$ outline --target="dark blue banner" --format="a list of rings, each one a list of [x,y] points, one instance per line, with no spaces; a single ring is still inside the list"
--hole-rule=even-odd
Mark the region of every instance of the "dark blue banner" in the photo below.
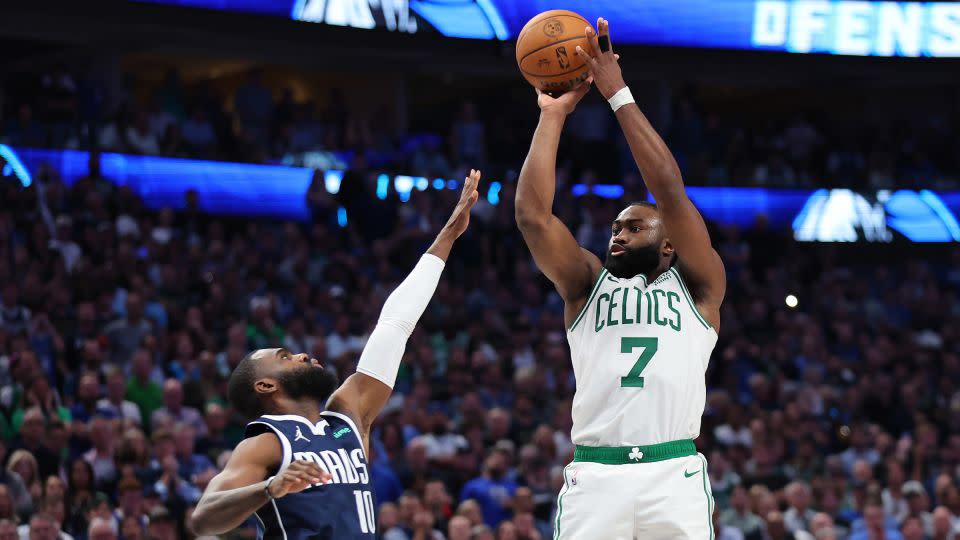
[[[960,242],[960,192],[937,193],[927,190],[884,190],[868,193],[843,189],[795,190],[692,186],[686,190],[705,218],[719,224],[750,228],[762,215],[774,229],[792,229],[795,240],[815,242],[891,242],[898,239],[916,242]],[[343,177],[343,170],[316,171],[312,168],[244,164],[105,153],[100,156],[102,176],[118,186],[127,186],[141,197],[149,208],[182,208],[186,191],[196,190],[203,210],[212,214],[275,218],[287,220],[307,220],[306,192],[317,174],[330,194],[338,194]],[[44,164],[54,169],[68,186],[88,174],[90,157],[87,151],[16,149],[0,144],[0,176],[15,178],[25,186],[30,186],[36,173]],[[382,174],[378,178],[375,196],[383,200],[392,193],[405,203],[414,191],[461,189],[459,180]],[[615,184],[586,185],[577,184],[572,187],[574,197],[588,195],[618,199],[625,195],[622,186]],[[493,179],[485,179],[482,193],[488,204],[499,204],[501,183]],[[340,223],[345,226],[348,216],[341,208]]]
[[[539,13],[553,9],[567,9],[579,13],[592,22],[601,16],[610,20],[613,42],[649,45],[779,51],[795,53],[819,53],[863,56],[960,57],[960,4],[944,2],[892,2],[843,0],[415,0],[135,0],[140,1],[276,16],[309,22],[366,29],[379,28],[408,33],[432,30],[450,37],[506,40],[515,38],[526,22]]]

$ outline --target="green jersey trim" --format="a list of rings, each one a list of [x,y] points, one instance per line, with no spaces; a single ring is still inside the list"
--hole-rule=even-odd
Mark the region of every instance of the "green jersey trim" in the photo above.
[[[608,273],[606,268],[602,268],[595,282],[591,292],[588,298],[580,312],[568,330],[569,332],[573,331],[584,316],[590,306],[592,301],[599,290],[600,286]]]
[[[693,303],[692,297],[684,281],[679,272],[675,267],[671,267],[670,270],[676,277],[684,295],[696,317],[705,329],[711,329],[712,327],[702,315],[694,302]]]

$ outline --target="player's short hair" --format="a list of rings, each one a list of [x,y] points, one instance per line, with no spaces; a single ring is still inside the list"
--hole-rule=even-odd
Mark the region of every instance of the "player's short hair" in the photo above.
[[[641,206],[651,208],[658,211],[658,206],[654,203],[647,201],[641,200],[637,200],[639,201],[634,201],[628,204],[627,208],[634,206]]]
[[[629,203],[626,208],[629,208],[633,206],[640,206],[655,209],[653,210],[660,211],[656,203],[652,203],[648,201],[640,200]],[[675,252],[670,263],[671,267],[676,265],[678,261],[678,256]]]
[[[233,408],[247,418],[256,418],[262,414],[262,405],[254,389],[254,384],[258,376],[257,363],[251,358],[256,351],[251,351],[241,360],[231,375],[228,384],[228,398]]]

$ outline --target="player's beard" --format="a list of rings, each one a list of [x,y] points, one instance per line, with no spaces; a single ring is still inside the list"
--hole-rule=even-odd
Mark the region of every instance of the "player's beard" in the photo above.
[[[612,276],[619,278],[631,278],[641,274],[648,274],[657,269],[660,263],[661,256],[659,243],[636,248],[628,248],[624,245],[624,250],[621,255],[613,256],[609,248],[605,259],[604,266]]]
[[[312,398],[324,403],[339,385],[338,375],[324,368],[308,365],[301,369],[284,371],[277,379],[282,389],[291,399]]]

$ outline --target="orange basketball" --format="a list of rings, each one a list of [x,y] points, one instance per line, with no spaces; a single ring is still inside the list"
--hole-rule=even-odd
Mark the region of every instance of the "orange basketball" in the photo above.
[[[578,45],[589,51],[588,44],[584,34],[585,27],[591,26],[588,21],[576,13],[565,10],[552,10],[541,13],[530,20],[523,28],[518,37],[516,48],[516,59],[522,74],[530,84],[544,92],[556,95],[570,90],[588,77],[588,67],[575,52]]]

